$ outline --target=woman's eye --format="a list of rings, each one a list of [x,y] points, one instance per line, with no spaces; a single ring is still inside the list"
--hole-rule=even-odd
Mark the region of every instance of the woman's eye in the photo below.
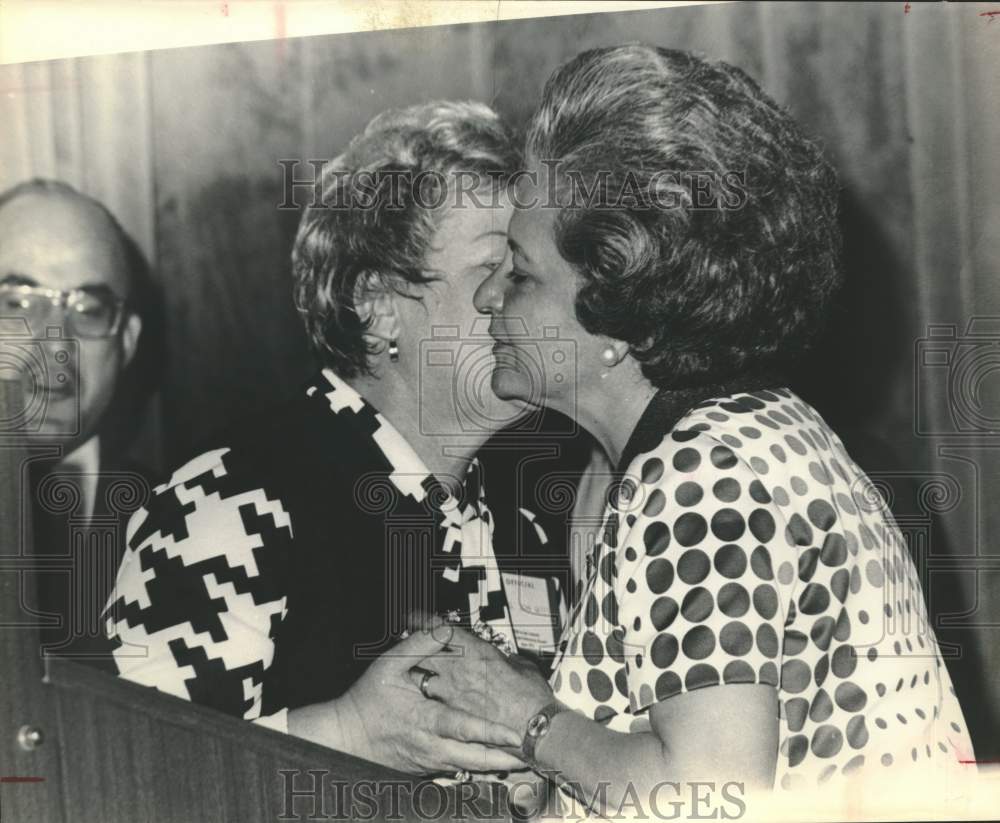
[[[529,278],[527,276],[516,269],[512,269],[508,274],[508,279],[516,285],[520,284],[524,282]]]

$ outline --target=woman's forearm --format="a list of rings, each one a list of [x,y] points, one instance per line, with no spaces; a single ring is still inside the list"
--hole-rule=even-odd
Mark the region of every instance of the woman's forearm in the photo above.
[[[545,811],[550,808],[550,793],[555,790],[544,776],[532,771],[529,767],[521,770],[511,772],[500,782],[508,789],[508,803],[517,809],[523,819],[534,819]]]
[[[776,691],[772,687],[759,685],[732,685],[696,690],[653,705],[647,711],[652,731],[631,733],[615,732],[579,713],[568,711],[553,715],[548,732],[536,744],[535,757],[541,771],[557,772],[561,781],[570,783],[578,800],[605,814],[617,814],[625,803],[627,809],[638,804],[653,815],[674,815],[690,802],[690,816],[698,816],[698,806],[706,801],[698,794],[709,783],[738,786],[740,792],[773,787],[778,754],[778,712]]]
[[[347,704],[353,701],[349,692],[339,698],[324,702],[288,710],[288,732],[293,735],[330,748],[363,758],[372,759],[367,739],[363,729],[357,721],[361,716],[356,707]]]
[[[667,748],[653,732],[625,734],[613,731],[575,712],[565,711],[553,717],[548,734],[538,742],[535,753],[539,771],[555,777],[556,781],[567,786],[582,804],[605,816],[617,814],[624,804],[636,797],[646,809],[651,797],[665,781],[678,782],[678,775],[672,775]]]

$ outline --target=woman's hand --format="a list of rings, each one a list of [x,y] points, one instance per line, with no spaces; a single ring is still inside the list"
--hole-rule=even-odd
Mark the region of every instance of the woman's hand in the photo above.
[[[424,698],[409,670],[423,658],[440,650],[451,639],[452,629],[448,626],[436,626],[431,630],[418,631],[376,660],[346,694],[335,700],[289,711],[289,733],[413,774],[453,773],[460,770],[479,771],[503,771],[523,767],[522,761],[499,749],[515,750],[520,744],[521,732],[464,710]]]
[[[518,751],[529,719],[554,700],[551,688],[532,662],[516,655],[506,657],[491,644],[462,629],[456,629],[446,648],[439,648],[419,663],[421,668],[434,672],[435,676],[427,680],[426,690],[431,697],[450,707],[487,720],[501,727],[518,731],[518,741],[513,748]],[[414,674],[410,682],[418,682]]]

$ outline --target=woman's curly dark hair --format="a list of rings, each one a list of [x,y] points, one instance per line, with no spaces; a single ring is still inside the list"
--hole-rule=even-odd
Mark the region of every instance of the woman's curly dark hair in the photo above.
[[[576,314],[587,331],[628,342],[646,377],[658,388],[717,382],[748,371],[780,369],[805,351],[821,330],[830,299],[840,282],[840,236],[837,218],[838,186],[835,172],[799,126],[742,71],[723,62],[709,63],[687,52],[637,45],[586,51],[558,69],[545,85],[542,102],[529,127],[527,146],[530,157],[556,170],[561,192],[573,181],[600,181],[601,200],[584,202],[574,196],[560,214],[556,232],[560,254],[580,272],[584,281],[576,299]]]

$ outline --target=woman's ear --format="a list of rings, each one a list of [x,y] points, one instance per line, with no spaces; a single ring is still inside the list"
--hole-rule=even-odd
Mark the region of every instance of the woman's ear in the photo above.
[[[630,353],[630,345],[624,341],[607,338],[601,351],[601,358],[603,365],[609,368],[616,366]]]
[[[367,325],[366,336],[386,344],[397,339],[400,332],[400,321],[395,291],[386,285],[382,279],[376,275],[366,273],[359,277],[355,287],[354,300],[355,309],[361,321]]]

